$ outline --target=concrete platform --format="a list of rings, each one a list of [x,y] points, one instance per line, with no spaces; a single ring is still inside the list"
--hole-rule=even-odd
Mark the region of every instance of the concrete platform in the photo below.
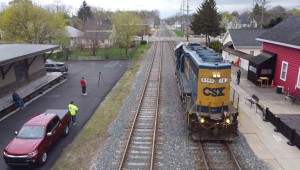
[[[232,68],[232,87],[239,93],[240,97],[241,126],[239,127],[239,131],[244,135],[248,142],[250,146],[258,157],[263,160],[269,165],[270,169],[279,170],[283,169],[288,170],[297,169],[300,165],[300,150],[295,146],[291,146],[287,144],[289,140],[280,133],[274,131],[275,127],[271,123],[263,121],[263,117],[262,112],[258,110],[256,114],[255,106],[251,108],[249,103],[245,102],[245,98],[254,94],[260,98],[259,103],[270,109],[274,114],[286,117],[290,115],[296,116],[300,115],[300,105],[296,104],[292,105],[291,101],[285,100],[285,95],[276,93],[276,87],[262,88],[255,85],[247,79],[247,72],[241,69],[242,73],[241,81],[240,85],[236,85],[235,81],[236,77],[236,72],[238,68]]]
[[[58,72],[50,72],[52,73],[48,73],[44,76],[29,83],[18,89],[16,89],[16,91],[19,95],[25,102],[25,107],[30,100],[42,93],[48,89],[62,82],[63,82],[66,77],[66,75],[62,73]],[[8,116],[11,112],[16,110],[19,109],[17,104],[14,103],[12,99],[12,93],[10,93],[0,98],[0,121],[4,118]]]

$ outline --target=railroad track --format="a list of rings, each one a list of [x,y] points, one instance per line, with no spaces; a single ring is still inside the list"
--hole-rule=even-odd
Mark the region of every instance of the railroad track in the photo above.
[[[147,75],[147,79],[145,85],[141,94],[142,94],[138,104],[137,109],[134,116],[128,137],[126,140],[123,153],[119,165],[119,170],[124,169],[153,169],[154,164],[155,150],[157,130],[157,119],[159,103],[160,87],[161,72],[162,54],[162,43],[156,42],[154,45],[154,52],[152,55],[153,58],[148,71]]]
[[[241,168],[235,156],[227,143],[209,142],[199,142],[198,145],[198,152],[194,152],[201,155],[200,156],[201,164],[199,168],[199,169],[203,170],[214,169],[218,169],[222,170],[224,169],[237,170],[241,170]]]

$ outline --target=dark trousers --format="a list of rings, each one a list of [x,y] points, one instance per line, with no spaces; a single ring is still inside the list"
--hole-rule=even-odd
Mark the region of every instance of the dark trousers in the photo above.
[[[72,123],[76,123],[76,115],[71,115],[71,121]]]
[[[21,99],[17,101],[18,104],[21,109],[24,108],[24,104],[23,99],[22,101]]]
[[[82,93],[85,94],[86,92],[86,87],[83,87],[82,85]]]

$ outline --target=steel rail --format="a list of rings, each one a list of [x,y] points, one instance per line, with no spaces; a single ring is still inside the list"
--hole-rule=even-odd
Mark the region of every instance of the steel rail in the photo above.
[[[236,166],[238,169],[239,170],[241,170],[242,169],[239,164],[231,148],[230,148],[228,143],[226,143],[226,145],[230,153],[230,154],[234,161]]]
[[[145,91],[147,87],[147,86],[150,76],[151,71],[154,61],[157,49],[157,44],[159,43],[155,43],[154,50],[152,58],[151,63],[148,70],[147,77],[144,87],[142,91],[142,94],[139,100],[138,107],[136,111],[135,115],[131,128],[129,135],[129,138],[127,140],[124,151],[122,157],[121,162],[120,160],[119,168],[117,169],[121,170],[124,164],[126,155],[128,150],[129,144],[132,138],[133,131],[135,127],[137,118],[139,113],[139,111],[141,107],[142,102],[144,98]]]
[[[163,53],[163,43],[161,43],[161,47],[162,47],[160,51],[160,62],[159,69],[158,86],[156,102],[156,106],[155,119],[154,126],[153,139],[151,155],[150,170],[153,170],[154,158],[155,152],[156,138],[157,122],[158,116],[159,100],[160,93],[161,81],[161,73]]]

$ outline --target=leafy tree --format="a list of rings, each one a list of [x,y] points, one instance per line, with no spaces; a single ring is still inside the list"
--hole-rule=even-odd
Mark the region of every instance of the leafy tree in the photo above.
[[[217,11],[216,4],[215,0],[204,0],[204,1],[199,8],[198,6],[196,13],[193,15],[194,19],[191,23],[191,29],[197,34],[204,34],[206,37],[206,43],[207,45],[210,41],[209,36],[216,36],[221,34],[222,29],[220,26],[221,20],[221,16]]]
[[[126,50],[126,56],[128,52],[128,50],[131,46],[133,42],[132,39],[134,38],[132,37],[136,35],[141,31],[142,27],[142,22],[139,16],[136,14],[132,12],[124,12],[118,11],[120,12],[116,12],[112,17],[112,21],[114,26],[114,32],[113,30],[115,40],[116,40],[118,44]]]
[[[294,8],[290,11],[292,15],[299,15],[300,14],[300,10],[295,8]]]
[[[271,28],[278,24],[282,21],[284,20],[280,17],[275,18],[277,19],[271,19],[268,25],[263,28]]]
[[[233,20],[233,17],[235,17],[227,12],[224,12],[222,15],[222,19],[225,18],[229,21]]]
[[[3,39],[8,41],[35,44],[43,44],[52,43],[58,36],[58,32],[65,30],[65,23],[61,16],[51,14],[47,11],[43,9],[32,4],[31,1],[25,0],[15,0],[7,9],[3,11],[2,17],[0,21],[0,28],[3,33]]]
[[[218,53],[222,53],[222,52],[221,48],[223,44],[221,42],[217,41],[212,41],[210,42],[208,47],[212,49],[216,52]]]
[[[88,19],[92,19],[92,14],[90,6],[88,6],[85,0],[83,2],[83,3],[80,8],[78,12],[77,11],[78,16],[83,22],[84,24]]]
[[[233,16],[238,18],[239,17],[239,13],[237,11],[234,11],[230,14]]]

